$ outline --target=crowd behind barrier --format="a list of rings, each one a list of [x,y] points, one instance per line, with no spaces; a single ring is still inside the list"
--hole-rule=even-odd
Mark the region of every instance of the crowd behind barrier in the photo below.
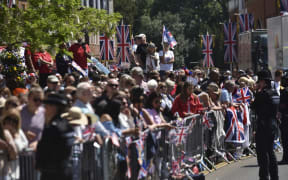
[[[178,127],[190,128],[181,135],[184,140],[179,140],[179,136],[174,142],[169,135],[170,130],[162,129],[151,132],[148,128],[143,134],[147,133],[143,145],[144,156],[143,161],[152,160],[148,169],[141,169],[138,164],[138,159],[139,155],[136,147],[139,139],[135,137],[131,137],[132,141],[128,148],[125,138],[120,139],[120,147],[115,146],[112,142],[111,138],[106,138],[104,145],[100,147],[96,142],[87,142],[82,144],[75,144],[73,148],[74,149],[70,159],[74,167],[73,180],[96,180],[125,179],[127,175],[127,168],[123,167],[123,162],[128,157],[130,162],[130,166],[131,174],[130,179],[142,179],[149,176],[153,179],[171,179],[176,178],[177,173],[182,173],[186,164],[195,165],[200,169],[200,173],[203,169],[211,172],[212,168],[216,169],[215,164],[219,162],[219,158],[229,163],[236,159],[225,148],[225,142],[223,137],[216,137],[217,128],[219,128],[217,121],[216,111],[208,111],[207,114],[212,127],[208,128],[203,121],[203,115],[195,115],[173,121]],[[40,180],[40,174],[35,168],[35,152],[31,150],[23,151],[19,156],[20,168],[20,180]],[[151,153],[151,143],[148,137],[156,134],[160,131],[161,135],[155,142],[155,151]],[[186,173],[191,177],[196,176],[190,167]],[[83,150],[79,151],[75,150],[79,145],[83,145]],[[141,178],[139,176],[141,170],[145,170]],[[228,153],[232,159],[228,160]],[[207,156],[208,149],[210,154]],[[253,140],[251,137],[252,143],[253,145]],[[211,158],[213,156],[218,158]],[[250,133],[252,137],[254,136]]]
[[[192,69],[182,68],[177,70],[173,70],[174,55],[166,42],[160,56],[155,56],[156,50],[155,44],[146,42],[146,36],[141,34],[137,50],[132,55],[135,59],[132,69],[122,69],[116,66],[109,68],[98,67],[101,63],[92,58],[92,63],[87,64],[89,56],[88,45],[79,41],[69,48],[73,53],[73,58],[65,52],[66,45],[62,44],[56,58],[57,68],[52,69],[49,65],[53,61],[46,51],[37,52],[37,57],[26,46],[25,57],[21,58],[24,64],[28,62],[37,67],[28,70],[33,73],[19,75],[20,81],[23,76],[25,86],[15,88],[13,78],[8,78],[6,83],[4,76],[0,75],[0,178],[7,180],[37,180],[57,175],[69,177],[69,168],[72,172],[72,180],[148,179],[160,179],[203,178],[202,171],[217,169],[216,164],[223,161],[228,163],[239,160],[244,155],[255,155],[256,113],[249,108],[254,99],[254,95],[259,90],[255,83],[257,79],[252,70],[243,71],[237,70],[222,72],[217,68],[210,69],[207,73],[200,66]],[[160,70],[144,63],[146,57],[160,65]],[[272,82],[280,87],[279,78]],[[277,148],[281,150],[278,139],[275,139]],[[12,54],[7,50],[3,50],[4,54]]]

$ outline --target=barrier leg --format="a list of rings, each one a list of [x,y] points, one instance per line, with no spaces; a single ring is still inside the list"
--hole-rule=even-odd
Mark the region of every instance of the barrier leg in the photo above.
[[[234,159],[232,160],[236,162],[237,161],[232,154],[228,151],[226,151],[226,154],[232,159]]]
[[[247,149],[252,155],[256,157],[257,156],[255,152],[249,147],[247,147]]]
[[[223,160],[229,164],[230,164],[230,161],[225,157],[225,153],[223,153],[217,150],[217,149],[213,150],[215,151],[215,153],[221,157],[222,157]]]
[[[214,169],[216,170],[216,168],[212,162],[206,157],[203,158],[209,163],[209,166],[210,164],[213,168]]]
[[[210,172],[212,172],[210,168],[208,168],[208,167],[205,163],[203,159],[203,157],[201,157],[201,159],[196,163],[200,163],[204,168]]]

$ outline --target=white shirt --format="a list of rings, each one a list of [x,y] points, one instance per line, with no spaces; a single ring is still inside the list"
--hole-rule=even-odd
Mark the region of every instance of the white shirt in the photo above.
[[[136,44],[135,43],[132,47],[132,52],[135,53],[137,49],[138,45]]]
[[[173,63],[169,64],[162,64],[160,61],[160,70],[165,71],[173,71]],[[169,50],[166,52],[165,53],[165,57],[164,61],[167,63],[168,62],[172,59],[174,58],[174,55],[173,51]],[[159,54],[160,57],[163,56],[163,51],[160,51]]]

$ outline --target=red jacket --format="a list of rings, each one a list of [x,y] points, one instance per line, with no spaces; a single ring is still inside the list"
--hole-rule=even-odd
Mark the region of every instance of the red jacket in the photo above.
[[[180,95],[178,95],[175,99],[172,106],[172,112],[174,115],[177,111],[179,115],[179,116],[183,118],[185,113],[188,113],[189,105],[190,107],[190,113],[199,113],[199,110],[203,109],[202,108],[202,104],[200,102],[198,97],[196,96],[191,95],[185,103],[183,101],[180,97]]]

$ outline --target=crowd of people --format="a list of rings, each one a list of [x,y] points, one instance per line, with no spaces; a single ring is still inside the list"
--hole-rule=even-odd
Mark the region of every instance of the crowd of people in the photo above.
[[[240,105],[232,101],[232,96],[239,87],[249,87],[252,97],[260,89],[256,85],[257,77],[251,69],[244,70],[222,71],[216,68],[211,69],[209,73],[197,66],[191,69],[173,69],[174,56],[173,51],[169,49],[169,44],[164,43],[164,50],[157,53],[155,44],[146,42],[145,34],[141,34],[136,37],[138,47],[133,49],[134,67],[129,71],[122,70],[115,68],[107,75],[96,71],[94,67],[89,67],[87,63],[90,50],[88,45],[82,43],[80,39],[68,49],[65,44],[60,45],[60,50],[56,57],[57,68],[53,70],[52,60],[45,50],[41,49],[40,53],[32,53],[27,50],[25,56],[30,73],[28,73],[25,88],[20,91],[13,91],[1,83],[0,113],[1,117],[0,130],[0,177],[5,177],[5,180],[14,179],[19,179],[19,154],[26,149],[31,149],[36,152],[36,167],[41,173],[41,180],[57,178],[64,179],[71,179],[73,172],[69,160],[74,144],[79,144],[89,141],[94,141],[101,147],[105,138],[116,134],[118,137],[129,136],[138,136],[140,132],[146,129],[165,128],[169,129],[174,128],[169,122],[178,116],[182,118],[209,110],[221,111],[224,115],[227,107]],[[280,95],[280,82],[282,75],[282,71],[277,71],[273,86]],[[88,76],[84,76],[70,68],[73,60],[85,71],[87,71]],[[63,49],[73,51],[73,57],[69,57]],[[287,102],[283,101],[282,112],[285,112]],[[286,152],[283,161],[288,161]]]

